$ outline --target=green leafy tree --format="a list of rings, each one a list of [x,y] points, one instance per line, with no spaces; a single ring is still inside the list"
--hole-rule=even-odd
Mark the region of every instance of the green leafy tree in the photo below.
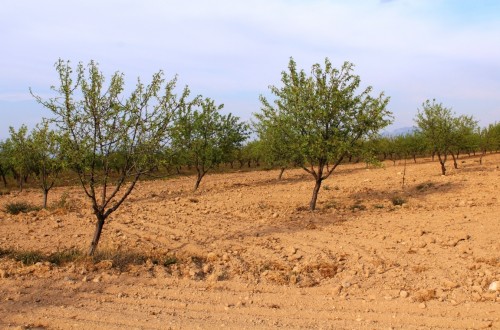
[[[64,166],[63,159],[63,154],[61,146],[61,138],[58,133],[50,129],[48,122],[45,121],[41,124],[37,125],[28,137],[30,158],[32,170],[36,177],[39,185],[43,192],[43,208],[47,208],[47,200],[49,191],[54,185],[58,177]]]
[[[309,77],[303,70],[298,71],[294,60],[290,59],[287,71],[282,72],[282,87],[271,86],[270,89],[275,98],[273,102],[269,102],[266,97],[261,95],[262,111],[257,117],[263,125],[268,125],[285,135],[288,146],[297,153],[296,157],[299,166],[314,177],[315,183],[311,200],[309,206],[311,211],[315,209],[318,195],[323,180],[327,179],[347,155],[357,148],[356,142],[377,132],[390,123],[390,113],[386,108],[389,100],[383,93],[375,97],[371,97],[372,86],[359,91],[360,83],[360,77],[353,74],[353,64],[345,62],[340,69],[334,68],[327,58],[323,67],[319,64],[314,64]]]
[[[9,127],[10,137],[5,143],[6,153],[10,163],[10,168],[15,179],[17,180],[19,188],[22,191],[24,183],[25,183],[32,169],[31,156],[29,148],[28,133],[27,125],[23,125],[16,131],[13,127]]]
[[[421,133],[418,131],[414,131],[409,133],[404,136],[405,142],[406,153],[410,155],[413,159],[414,163],[417,163],[417,156],[421,156],[425,154],[427,148],[425,140]]]
[[[497,151],[500,147],[500,123],[494,123],[496,124],[491,124],[487,127],[481,128],[477,128],[476,132],[476,136],[478,146],[480,153],[480,164],[482,164],[483,158],[489,150],[489,152]]]
[[[10,162],[8,152],[8,142],[6,141],[0,141],[0,175],[2,178],[3,183],[5,188],[8,186],[7,177],[10,167]]]
[[[282,134],[282,132],[278,121],[272,122],[260,114],[256,114],[256,116],[259,121],[254,124],[256,132],[258,133],[262,156],[267,164],[273,167],[278,167],[280,170],[277,180],[281,180],[284,172],[289,167],[294,166],[301,162],[296,159],[299,153],[292,148],[293,143],[291,143],[289,135]]]
[[[470,150],[475,148],[474,141],[474,133],[478,127],[477,122],[472,116],[467,116],[463,115],[458,117],[454,118],[454,124],[453,131],[454,135],[453,142],[450,148],[450,153],[453,159],[454,167],[456,169],[458,169],[458,165],[457,161],[459,154],[463,151],[467,152]]]
[[[173,152],[177,155],[175,158],[184,165],[196,167],[197,175],[194,187],[196,192],[205,174],[220,164],[229,160],[235,149],[239,147],[246,138],[246,133],[247,129],[246,124],[239,122],[239,118],[229,114],[223,116],[220,112],[224,105],[217,106],[213,100],[206,98],[180,108],[176,115],[175,124],[172,131],[172,146]]]
[[[419,109],[415,119],[415,121],[428,146],[433,154],[437,154],[441,168],[442,175],[446,175],[446,161],[449,154],[454,158],[453,149],[456,145],[461,145],[455,141],[460,138],[459,135],[462,129],[462,125],[469,127],[464,123],[472,122],[472,118],[464,116],[457,117],[450,108],[446,108],[442,104],[435,101],[426,100],[422,105],[422,109]]]
[[[59,77],[59,87],[51,87],[57,96],[46,100],[32,93],[39,103],[50,110],[54,116],[53,120],[65,138],[63,142],[63,148],[69,167],[75,170],[85,193],[91,201],[96,220],[95,232],[90,247],[89,254],[93,255],[97,247],[105,221],[112,213],[118,209],[133,190],[139,178],[152,170],[152,165],[157,159],[156,155],[168,135],[172,116],[179,106],[189,94],[187,86],[179,99],[174,91],[177,82],[175,78],[165,83],[162,71],[154,74],[150,83],[145,85],[138,79],[136,86],[127,97],[124,93],[124,76],[118,72],[112,75],[108,85],[96,62],[92,61],[86,66],[80,63],[74,72],[69,62],[60,60],[55,64]],[[111,172],[119,166],[117,174]]]

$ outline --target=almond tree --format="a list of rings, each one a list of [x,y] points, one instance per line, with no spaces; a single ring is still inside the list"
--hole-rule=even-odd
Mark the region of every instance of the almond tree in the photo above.
[[[0,175],[2,178],[2,182],[3,180],[4,187],[7,187],[7,180],[6,178],[10,164],[8,160],[8,158],[6,150],[6,141],[0,141]]]
[[[172,115],[185,100],[189,94],[187,86],[179,99],[174,93],[176,78],[165,83],[162,71],[154,74],[150,83],[146,85],[138,79],[135,89],[128,95],[124,95],[124,75],[118,72],[114,73],[107,84],[105,77],[99,69],[98,64],[92,61],[86,66],[80,63],[74,72],[69,62],[60,60],[55,64],[59,77],[59,86],[51,88],[56,95],[52,98],[44,99],[32,93],[39,103],[50,110],[54,116],[53,121],[64,137],[63,145],[68,164],[77,174],[82,187],[86,195],[91,201],[96,220],[95,232],[90,247],[89,256],[95,253],[105,221],[111,214],[119,208],[132,191],[140,177],[153,169],[152,165],[157,159],[156,155],[169,133]],[[117,168],[119,173],[110,173]]]
[[[374,97],[370,95],[372,86],[359,91],[360,83],[360,77],[353,74],[354,65],[346,61],[340,69],[334,68],[327,57],[323,67],[319,64],[313,65],[310,76],[302,70],[298,71],[294,60],[290,59],[287,71],[282,72],[282,86],[270,86],[270,91],[276,98],[270,103],[264,95],[260,97],[262,105],[261,112],[257,117],[263,125],[277,130],[287,138],[282,141],[295,153],[298,165],[314,177],[315,183],[311,200],[309,204],[310,211],[315,209],[318,195],[323,180],[328,178],[350,152],[357,151],[356,142],[376,133],[390,123],[390,112],[386,109],[389,99],[382,93]]]
[[[204,176],[215,167],[231,158],[234,150],[246,139],[248,129],[246,124],[239,121],[239,118],[229,114],[223,116],[220,112],[224,105],[216,105],[214,101],[208,98],[203,99],[198,98],[196,103],[200,107],[194,107],[193,104],[179,108],[179,110],[176,115],[175,123],[172,133],[172,148],[174,153],[177,154],[177,159],[185,165],[196,167],[197,175],[193,191],[197,190]]]
[[[476,124],[472,117],[462,116],[457,116],[452,112],[451,108],[445,108],[442,104],[435,101],[426,100],[422,105],[422,109],[419,109],[415,119],[415,121],[427,144],[433,154],[437,154],[439,162],[441,166],[441,171],[442,175],[446,175],[446,163],[448,155],[452,155],[455,160],[454,149],[456,146],[460,146],[461,140],[460,134],[471,134]]]
[[[29,150],[32,170],[36,177],[39,185],[43,193],[43,208],[47,208],[47,200],[49,191],[54,186],[59,174],[63,168],[63,153],[61,147],[61,138],[58,133],[50,129],[48,122],[45,121],[37,126],[30,134],[28,138],[29,144]]]
[[[23,186],[27,179],[31,171],[31,163],[28,138],[28,129],[26,125],[22,125],[17,131],[12,127],[9,127],[10,137],[5,142],[4,146],[10,167],[14,177],[18,182],[19,190],[23,191]]]
[[[462,115],[454,119],[454,136],[453,143],[450,149],[450,153],[453,159],[454,167],[456,169],[458,169],[458,165],[457,160],[461,151],[468,151],[473,148],[476,148],[473,144],[474,133],[477,128],[477,121],[473,119],[473,116],[468,116]]]
[[[260,120],[254,124],[255,129],[258,134],[264,159],[267,164],[274,167],[278,167],[280,171],[277,179],[281,181],[284,171],[291,166],[296,166],[297,163],[301,163],[295,158],[300,154],[291,148],[292,144],[287,134],[282,134],[279,124],[279,121],[271,122],[267,122],[265,118],[260,114],[254,114]]]

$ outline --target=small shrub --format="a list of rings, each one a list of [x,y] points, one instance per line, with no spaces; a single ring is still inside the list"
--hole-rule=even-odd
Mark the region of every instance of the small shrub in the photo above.
[[[0,258],[4,256],[10,256],[12,254],[12,250],[8,249],[6,249],[0,248]]]
[[[20,251],[18,252],[12,253],[12,257],[17,261],[21,262],[25,265],[31,265],[44,261],[44,257],[42,253],[38,251]]]
[[[48,256],[47,261],[48,261],[58,266],[69,262],[73,262],[79,260],[81,260],[84,256],[83,252],[79,250],[75,249],[68,249],[70,250],[66,250],[55,252]]]
[[[25,202],[13,202],[6,205],[5,210],[8,214],[16,215],[20,213],[26,213],[31,211],[35,211],[39,210],[39,208]]]
[[[355,202],[350,208],[351,211],[357,211],[357,210],[361,211],[366,210],[366,206],[362,204],[362,202],[363,201],[359,200]]]
[[[324,190],[328,190],[326,191],[333,189],[328,185],[324,185],[323,188]]]
[[[161,264],[166,267],[167,267],[171,265],[176,264],[178,262],[177,258],[173,257],[174,256],[169,256],[164,258]]]
[[[405,202],[406,204],[406,199],[405,199],[402,197],[398,196],[394,196],[391,200],[393,205],[396,206],[400,206],[404,204]]]
[[[374,207],[376,209],[383,209],[384,207],[384,205],[380,204],[375,204]]]
[[[434,183],[430,182],[426,182],[428,183],[422,183],[416,186],[416,189],[419,191],[426,190],[424,189],[430,188],[434,186]]]

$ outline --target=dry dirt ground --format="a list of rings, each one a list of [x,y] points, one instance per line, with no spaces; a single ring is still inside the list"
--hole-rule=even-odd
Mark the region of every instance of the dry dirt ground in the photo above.
[[[99,249],[117,255],[163,256],[162,260],[152,257],[138,265],[107,261],[80,260],[58,266],[46,261],[27,266],[6,256],[0,258],[0,329],[270,329],[459,329],[500,328],[500,292],[493,287],[500,278],[500,154],[486,156],[481,166],[476,158],[461,158],[458,171],[450,168],[448,176],[441,176],[438,163],[426,159],[407,164],[404,191],[402,187],[404,164],[385,163],[383,168],[366,168],[364,164],[341,166],[321,189],[317,212],[311,213],[306,209],[313,186],[312,178],[302,170],[286,171],[282,181],[277,180],[278,171],[243,172],[208,175],[197,193],[191,192],[194,177],[141,182],[130,197],[105,225]],[[49,194],[51,203],[66,199],[64,207],[13,215],[3,212],[4,206],[13,201],[41,202],[42,196],[36,189],[0,196],[0,245],[1,249],[38,250],[46,254],[76,248],[86,252],[93,233],[94,217],[79,187],[61,187]],[[395,207],[396,198],[406,202]]]

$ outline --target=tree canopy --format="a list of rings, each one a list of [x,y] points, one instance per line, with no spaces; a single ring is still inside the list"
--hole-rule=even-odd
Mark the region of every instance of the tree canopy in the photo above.
[[[80,63],[74,72],[69,62],[60,60],[55,64],[59,77],[59,87],[51,87],[56,96],[45,100],[39,96],[34,95],[37,101],[52,112],[54,116],[53,122],[60,130],[64,137],[63,145],[68,165],[75,170],[85,193],[91,201],[96,219],[96,229],[89,253],[93,254],[97,247],[105,219],[120,206],[133,190],[140,176],[152,170],[156,157],[169,131],[173,115],[178,108],[184,104],[189,92],[187,86],[179,98],[175,93],[176,78],[165,83],[162,71],[154,74],[150,83],[146,85],[138,80],[135,88],[128,96],[124,95],[124,75],[118,72],[112,75],[107,86],[104,74],[99,69],[98,64],[92,61],[86,66]],[[118,175],[110,175],[113,169],[118,169]]]
[[[377,96],[371,96],[372,86],[359,91],[361,78],[353,73],[354,65],[348,62],[344,63],[340,69],[335,68],[327,58],[322,66],[318,64],[313,65],[310,76],[298,69],[295,61],[291,57],[287,71],[282,72],[281,78],[282,86],[269,86],[275,100],[271,101],[261,95],[261,112],[255,115],[263,132],[276,131],[272,136],[280,136],[281,143],[286,143],[287,149],[292,150],[298,165],[313,176],[316,182],[310,204],[310,209],[315,210],[318,194],[322,181],[330,176],[335,169],[349,153],[356,149],[356,142],[365,137],[376,134],[379,130],[390,123],[390,113],[387,109],[389,98],[382,93]]]

